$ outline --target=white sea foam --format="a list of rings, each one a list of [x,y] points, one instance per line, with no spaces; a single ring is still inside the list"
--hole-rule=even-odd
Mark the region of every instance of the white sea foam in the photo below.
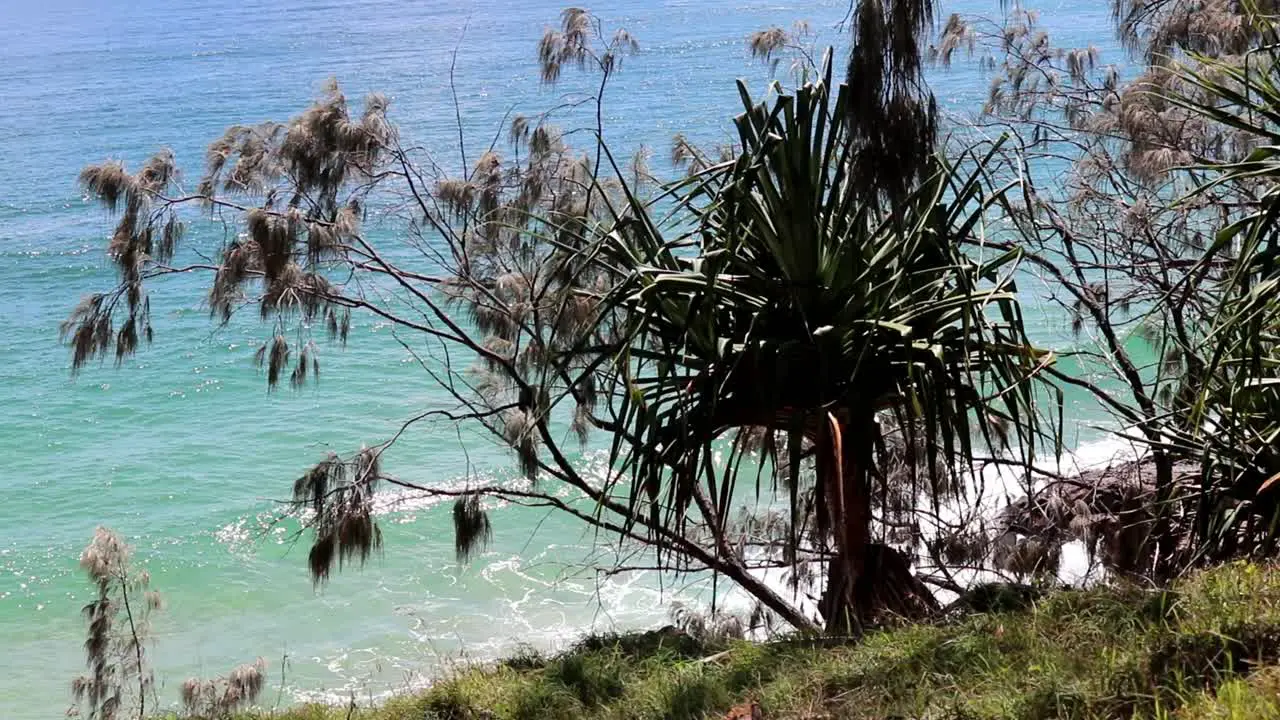
[[[970,483],[966,497],[959,505],[949,504],[940,508],[939,523],[953,524],[962,518],[992,520],[1003,508],[1027,495],[1026,479],[1006,466],[988,465]],[[1088,442],[1058,458],[1044,456],[1036,464],[1041,469],[1062,476],[1069,476],[1135,459],[1143,453],[1141,447],[1124,436],[1133,434],[1131,430]],[[1082,586],[1101,580],[1105,573],[1092,559],[1083,543],[1075,541],[1063,545],[1057,580],[1069,586]],[[787,569],[773,569],[753,573],[775,592],[793,602],[809,616],[816,617],[818,613],[814,599],[820,595],[821,588],[813,585],[792,587]],[[965,588],[978,583],[1009,579],[1006,574],[989,568],[951,571],[952,579]],[[753,602],[744,592],[733,592],[727,596],[727,608],[740,614],[748,611]],[[926,572],[935,570],[922,550],[915,560],[917,570]],[[954,592],[942,590],[936,593],[939,601],[945,603],[955,598]],[[939,524],[926,525],[922,529],[927,538],[938,532]]]
[[[1084,444],[1060,457],[1041,457],[1036,464],[1040,470],[1066,477],[1136,459],[1142,455],[1144,449],[1126,437],[1133,434],[1132,429],[1119,433],[1113,433]],[[969,487],[974,519],[990,521],[1004,508],[1043,486],[1045,479],[1032,479],[1033,486],[1028,488],[1026,475],[1006,466],[992,465],[985,468]],[[1085,585],[1102,579],[1104,572],[1092,559],[1083,543],[1074,541],[1063,545],[1057,576],[1059,582],[1072,586]],[[1007,575],[988,569],[954,572],[954,579],[962,585],[1008,579]],[[961,516],[954,506],[950,515],[943,514],[943,520],[953,522]],[[942,592],[939,599],[945,601],[953,597],[953,593]]]

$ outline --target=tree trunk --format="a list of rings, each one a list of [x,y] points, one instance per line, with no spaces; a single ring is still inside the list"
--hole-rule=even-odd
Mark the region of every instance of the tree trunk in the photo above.
[[[821,609],[828,634],[856,635],[869,626],[883,623],[891,618],[921,619],[939,610],[940,606],[929,590],[914,574],[906,557],[894,548],[878,543],[868,543],[862,563],[863,574],[851,584],[842,576],[844,565],[839,558],[831,563],[827,591],[821,599]],[[851,593],[851,597],[841,594],[846,587]]]
[[[1153,526],[1154,554],[1151,572],[1156,583],[1163,584],[1175,576],[1181,564],[1175,556],[1179,538],[1173,531],[1172,522],[1172,508],[1174,479],[1173,474],[1174,459],[1161,449],[1152,453],[1156,471],[1156,489],[1155,508],[1156,520]]]
[[[828,568],[827,585],[821,601],[821,609],[829,634],[857,634],[864,627],[889,615],[918,618],[938,608],[932,595],[914,575],[906,558],[891,547],[871,542],[872,507],[870,479],[877,428],[873,414],[844,421],[829,413],[824,431],[819,433],[817,468],[828,507],[826,514],[837,551]]]

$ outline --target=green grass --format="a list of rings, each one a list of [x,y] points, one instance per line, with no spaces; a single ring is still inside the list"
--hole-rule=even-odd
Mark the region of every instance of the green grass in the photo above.
[[[422,693],[352,712],[351,720],[575,720],[600,718],[673,720],[723,716],[734,704],[757,702],[768,718],[927,718],[939,720],[1164,719],[1280,720],[1280,568],[1239,563],[1205,572],[1162,594],[1119,588],[1058,592],[1001,612],[971,613],[945,622],[900,627],[873,633],[856,644],[831,645],[802,641],[704,646],[686,637],[657,634],[591,637],[564,654],[548,658],[527,652],[496,666],[459,672]],[[346,720],[347,709],[300,707],[271,716],[283,720]]]

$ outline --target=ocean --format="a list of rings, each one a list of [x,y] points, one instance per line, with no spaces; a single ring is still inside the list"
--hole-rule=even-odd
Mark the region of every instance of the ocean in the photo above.
[[[464,127],[469,136],[492,136],[507,111],[537,113],[576,88],[571,76],[559,89],[539,86],[535,44],[563,7],[555,2],[336,0],[293,3],[239,0],[5,0],[0,15],[0,386],[0,716],[13,720],[58,717],[68,707],[70,680],[84,669],[82,607],[92,592],[76,561],[98,524],[124,534],[167,606],[156,618],[151,654],[162,698],[171,703],[184,678],[215,675],[261,655],[270,663],[266,705],[311,699],[364,702],[423,681],[461,661],[491,659],[524,643],[544,650],[564,647],[584,632],[648,627],[666,622],[673,601],[698,602],[700,586],[673,586],[642,574],[605,578],[589,570],[600,543],[580,526],[536,509],[494,508],[494,544],[466,567],[455,563],[449,509],[402,496],[386,497],[385,553],[317,588],[307,576],[305,544],[264,525],[297,476],[329,451],[347,452],[388,437],[404,419],[441,401],[441,394],[375,318],[356,316],[346,350],[324,349],[319,385],[269,393],[251,358],[266,331],[249,321],[217,330],[208,321],[200,278],[176,277],[151,287],[156,341],[120,366],[93,364],[73,379],[57,327],[81,295],[110,286],[115,275],[103,252],[111,221],[75,185],[82,165],[115,157],[134,167],[161,146],[172,146],[191,183],[199,176],[204,147],[230,124],[286,119],[304,108],[332,76],[353,100],[372,90],[387,93],[403,135],[457,168],[450,68],[454,69]],[[726,139],[738,106],[735,76],[762,90],[770,70],[749,57],[744,39],[753,30],[807,19],[820,42],[845,47],[846,0],[619,0],[593,9],[608,28],[626,27],[641,43],[608,90],[606,134],[614,148],[650,147],[660,172],[676,131],[708,144]],[[417,428],[385,458],[389,470],[423,483],[459,483],[469,470],[500,476],[511,471],[511,457],[485,437],[447,423]],[[1060,45],[1099,45],[1104,62],[1121,62],[1106,8],[1059,2],[1038,7]],[[930,73],[943,110],[961,115],[980,108],[990,78],[960,57],[953,68]],[[1080,396],[1071,395],[1072,442],[1078,449],[1100,439],[1107,418]],[[1060,316],[1028,303],[1035,339],[1052,348],[1071,342]],[[194,224],[186,248],[217,248],[222,227]],[[1000,0],[955,0],[942,10],[997,15]]]

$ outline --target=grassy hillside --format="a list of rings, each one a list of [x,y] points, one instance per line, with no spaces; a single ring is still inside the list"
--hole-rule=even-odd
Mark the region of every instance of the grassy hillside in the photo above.
[[[1120,589],[1060,592],[1029,602],[1011,594],[996,593],[979,603],[986,612],[969,611],[935,624],[909,626],[876,632],[859,643],[822,646],[803,641],[707,646],[684,636],[658,633],[586,639],[575,649],[557,657],[521,656],[496,667],[466,671],[419,695],[398,698],[379,708],[352,711],[351,720],[497,719],[544,720],[588,718],[659,719],[749,717],[753,702],[765,718],[905,718],[1034,720],[1052,718],[1204,718],[1280,720],[1280,568],[1237,563],[1199,575],[1162,594]],[[290,720],[335,720],[349,717],[346,709],[303,707],[273,716]]]

